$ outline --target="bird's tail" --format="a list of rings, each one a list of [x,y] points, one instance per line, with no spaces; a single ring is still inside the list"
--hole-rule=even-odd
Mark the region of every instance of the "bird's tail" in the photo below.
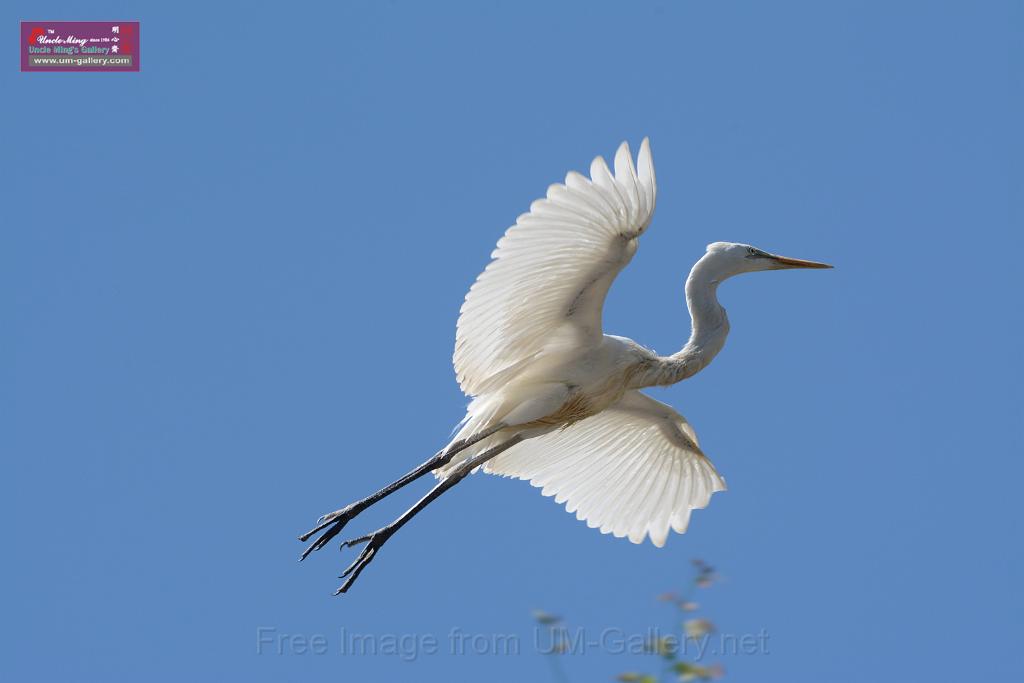
[[[497,396],[492,396],[474,398],[467,407],[467,411],[465,416],[456,427],[450,443],[462,440],[487,429],[498,419],[502,402]],[[456,466],[496,444],[501,437],[495,435],[484,439],[460,452],[448,463],[432,472],[436,478],[441,479],[446,478]]]

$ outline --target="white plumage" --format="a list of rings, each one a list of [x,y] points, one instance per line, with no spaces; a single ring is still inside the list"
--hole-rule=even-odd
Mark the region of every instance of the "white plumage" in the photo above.
[[[591,163],[591,180],[571,171],[563,184],[550,185],[546,198],[535,201],[498,242],[490,263],[468,292],[457,326],[454,366],[460,385],[465,393],[475,396],[500,387],[503,379],[534,360],[556,340],[567,348],[579,348],[598,343],[602,335],[601,314],[606,293],[618,272],[628,264],[637,248],[637,239],[651,222],[656,196],[655,178],[649,143],[645,138],[638,157],[639,175],[634,167],[625,142],[616,154],[614,178],[601,156]]]
[[[655,546],[663,546],[671,529],[683,534],[688,526],[691,510],[706,507],[713,493],[725,489],[725,484],[709,460],[700,453],[695,433],[685,419],[669,406],[637,391],[628,391],[608,409],[565,429],[558,429],[524,442],[484,465],[486,472],[527,480],[560,503],[591,527],[640,544],[648,533]]]
[[[630,262],[653,215],[657,190],[649,141],[644,138],[635,165],[625,142],[614,156],[614,175],[600,156],[591,163],[590,179],[571,171],[563,184],[550,185],[545,198],[535,201],[498,242],[491,261],[468,292],[458,321],[453,361],[460,387],[473,398],[452,442],[430,460],[381,491],[326,516],[303,539],[326,529],[302,556],[322,547],[363,509],[430,471],[441,481],[411,509],[384,528],[345,544],[366,543],[366,547],[342,576],[348,578],[339,590],[344,593],[392,534],[436,498],[475,469],[529,481],[596,529],[639,543],[649,536],[655,545],[663,546],[670,530],[685,532],[693,509],[706,507],[712,494],[725,488],[724,482],[700,448],[694,430],[676,410],[639,392],[644,387],[677,383],[703,369],[723,347],[730,322],[717,299],[717,287],[724,279],[741,273],[788,268],[828,268],[826,264],[778,256],[744,244],[712,242],[686,278],[686,301],[693,322],[691,337],[678,353],[662,357],[629,339],[602,333],[602,308],[608,290],[617,274]]]
[[[529,430],[528,439],[484,465],[484,471],[527,480],[601,531],[639,543],[649,533],[654,544],[663,545],[670,529],[685,532],[691,509],[706,507],[712,493],[726,488],[723,480],[696,447],[696,437],[686,420],[670,407],[626,387],[624,372],[637,361],[629,344],[617,343],[619,354],[601,354],[606,363],[587,363],[589,351],[602,345],[602,310],[605,297],[615,277],[631,260],[656,208],[656,180],[648,139],[642,141],[635,168],[626,142],[616,151],[614,177],[601,156],[591,163],[590,179],[571,171],[563,184],[550,185],[545,198],[535,201],[498,242],[490,263],[468,292],[457,326],[454,366],[463,391],[481,396],[470,406],[467,422],[456,439],[479,432],[549,389],[550,380],[557,379],[556,391],[567,383],[584,388],[612,380],[608,390],[584,391],[591,401],[610,404],[608,408],[571,425],[555,424]],[[461,453],[441,474],[501,440],[500,433]],[[517,418],[520,423],[545,416],[538,414]]]

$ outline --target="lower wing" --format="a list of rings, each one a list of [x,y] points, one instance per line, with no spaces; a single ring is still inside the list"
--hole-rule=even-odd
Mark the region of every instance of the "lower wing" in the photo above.
[[[591,527],[640,544],[649,533],[653,545],[664,546],[670,528],[682,534],[688,526],[691,510],[706,507],[712,494],[726,489],[725,482],[700,449],[694,432],[686,420],[671,407],[636,391],[628,391],[620,400],[604,411],[560,430],[529,439],[484,465],[485,472],[527,480],[560,503]]]

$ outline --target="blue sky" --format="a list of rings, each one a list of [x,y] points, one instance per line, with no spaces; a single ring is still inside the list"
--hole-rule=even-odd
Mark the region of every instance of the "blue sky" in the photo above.
[[[16,1],[2,9],[11,42],[19,19],[140,19],[141,74],[20,74],[12,47],[2,74],[3,229],[0,233],[0,429],[5,600],[3,678],[10,680],[546,680],[546,664],[532,649],[532,607],[557,612],[594,635],[609,627],[631,634],[672,619],[653,596],[684,585],[692,556],[716,564],[726,580],[700,597],[709,617],[729,634],[768,632],[768,653],[720,657],[733,681],[1018,681],[1024,673],[1020,487],[1023,480],[1020,293],[1024,11],[1015,2],[320,3],[320,5]],[[443,443],[465,407],[449,363],[459,304],[500,234],[552,181],[648,134],[660,182],[656,219],[607,301],[605,329],[668,352],[689,334],[681,284],[708,241],[730,240],[837,265],[834,271],[755,274],[731,281],[720,291],[734,330],[717,362],[694,380],[654,393],[689,417],[730,487],[662,550],[601,536],[523,483],[474,476],[401,531],[345,598],[330,597],[346,557],[331,549],[299,565],[297,536],[320,514],[365,494],[424,459]],[[341,629],[351,634],[433,636],[440,652],[415,658],[341,655]],[[598,649],[565,660],[572,681],[606,680],[645,661]],[[450,655],[451,630],[521,638],[519,655]],[[399,513],[420,491],[411,491],[352,526],[366,531]],[[321,635],[327,654],[297,654],[289,637]],[[256,649],[261,626],[282,644]]]

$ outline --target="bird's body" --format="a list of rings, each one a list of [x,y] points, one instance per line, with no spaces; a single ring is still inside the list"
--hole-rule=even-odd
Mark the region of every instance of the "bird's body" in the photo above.
[[[569,350],[565,349],[541,353],[539,358],[522,369],[499,388],[475,398],[468,408],[465,423],[459,433],[464,436],[491,425],[496,420],[524,427],[564,427],[604,410],[616,402],[629,389],[652,360],[645,348],[627,338],[604,335],[593,347]],[[464,451],[460,459],[468,456]]]
[[[685,292],[692,323],[691,337],[678,353],[663,357],[628,338],[603,334],[601,321],[604,298],[617,273],[629,263],[654,212],[656,185],[649,143],[643,140],[635,167],[625,142],[615,155],[614,176],[600,156],[592,162],[590,179],[572,172],[520,217],[499,242],[490,263],[468,293],[458,321],[454,365],[461,388],[473,398],[452,442],[426,463],[382,491],[327,516],[303,540],[326,528],[304,555],[325,545],[354,515],[400,487],[431,471],[441,482],[395,523],[348,543],[368,543],[346,574],[345,591],[388,538],[426,505],[474,470],[529,480],[591,526],[638,543],[648,536],[660,547],[671,529],[681,533],[687,528],[691,510],[706,506],[713,492],[725,489],[724,482],[698,445],[694,430],[674,409],[640,392],[645,387],[674,384],[702,370],[723,347],[730,328],[728,319],[716,296],[720,281],[740,273],[787,268],[825,268],[825,264],[777,256],[743,244],[713,242],[687,277]]]

